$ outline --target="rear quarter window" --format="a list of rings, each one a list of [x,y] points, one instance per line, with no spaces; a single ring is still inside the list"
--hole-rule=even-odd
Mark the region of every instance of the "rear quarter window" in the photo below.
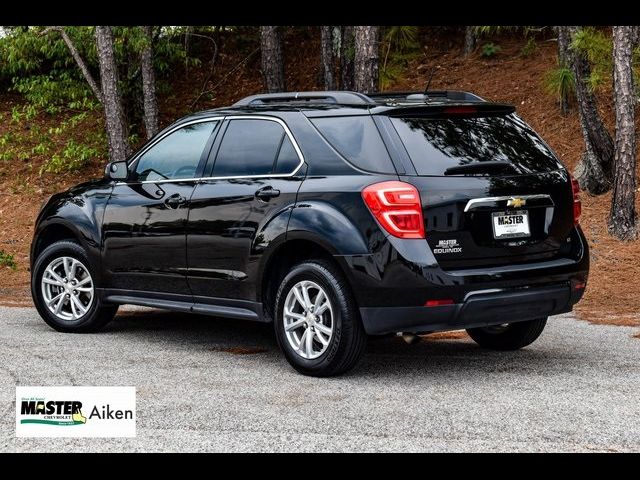
[[[505,116],[469,117],[429,118],[392,118],[391,120],[403,143],[419,175],[443,175],[448,168],[484,161],[504,161],[512,163],[517,171],[523,174],[544,172],[556,170],[562,167],[553,153],[530,127],[514,114]]]
[[[357,116],[335,117],[315,118],[310,120],[327,142],[348,162],[360,169],[370,172],[389,174],[395,174],[396,172],[379,132],[370,115]]]

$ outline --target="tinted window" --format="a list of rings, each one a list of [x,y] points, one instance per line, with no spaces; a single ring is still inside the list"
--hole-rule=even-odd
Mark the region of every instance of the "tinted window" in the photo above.
[[[204,147],[218,122],[204,122],[188,125],[168,135],[152,147],[140,157],[136,167],[136,177],[138,181],[189,178],[194,178]]]
[[[241,176],[262,175],[272,173],[277,155],[285,132],[281,125],[273,121],[250,119],[245,120],[233,120],[229,123],[217,154],[213,171],[213,176]]]
[[[316,127],[324,137],[344,158],[357,167],[368,171],[382,173],[395,173],[395,170],[378,131],[371,116],[362,116],[319,118],[311,120]]]
[[[404,144],[419,175],[443,175],[447,168],[483,161],[503,161],[512,163],[519,173],[531,173],[548,171],[558,169],[560,165],[553,154],[527,125],[515,115],[503,116],[463,118],[391,118],[393,123]]]
[[[275,173],[278,174],[288,174],[293,172],[297,168],[300,163],[300,160],[289,138],[285,135],[278,155]]]

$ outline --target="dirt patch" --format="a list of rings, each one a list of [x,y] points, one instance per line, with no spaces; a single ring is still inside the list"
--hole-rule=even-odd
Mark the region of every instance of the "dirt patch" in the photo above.
[[[422,336],[423,339],[429,341],[452,340],[464,340],[469,339],[468,334],[463,330],[459,330],[457,331],[439,332],[426,335]]]

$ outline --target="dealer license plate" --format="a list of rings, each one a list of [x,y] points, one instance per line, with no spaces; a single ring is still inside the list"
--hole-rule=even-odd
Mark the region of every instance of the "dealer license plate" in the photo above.
[[[492,217],[494,238],[499,239],[525,237],[530,236],[530,232],[528,212],[523,210],[518,211],[498,212],[492,213]]]

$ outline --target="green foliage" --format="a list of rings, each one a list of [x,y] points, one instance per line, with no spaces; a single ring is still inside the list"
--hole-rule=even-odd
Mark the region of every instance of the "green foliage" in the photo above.
[[[0,39],[0,83],[9,85],[13,90],[22,94],[34,107],[55,115],[65,108],[94,107],[97,103],[58,32],[44,33],[44,27],[29,27],[25,29],[15,29],[7,36]],[[78,49],[81,55],[89,65],[97,62],[92,27],[66,27],[66,31]]]
[[[53,173],[60,173],[71,172],[79,170],[88,164],[91,159],[97,157],[100,153],[97,149],[85,144],[77,143],[75,140],[71,139],[66,142],[66,145],[61,154],[54,154],[42,167],[40,173],[46,172]]]
[[[19,27],[6,29],[7,36],[0,37],[0,91],[9,90],[19,93],[27,102],[13,108],[9,120],[18,127],[28,121],[31,128],[26,134],[13,133],[12,137],[0,138],[0,161],[30,160],[33,156],[50,157],[40,171],[57,173],[78,170],[88,163],[91,157],[106,157],[106,137],[96,124],[85,120],[97,117],[100,106],[58,31],[45,31],[45,27]],[[139,26],[113,26],[115,56],[119,69],[120,86],[127,119],[133,125],[142,125],[142,87],[139,56],[149,40]],[[158,91],[163,92],[170,90],[169,76],[178,68],[199,64],[199,59],[188,56],[185,50],[184,34],[188,27],[154,27],[154,58]],[[66,26],[65,30],[96,80],[99,81],[99,68],[95,42],[95,29],[89,26]],[[64,120],[45,133],[35,133],[36,119],[39,115],[53,115]],[[194,27],[198,32],[211,33],[213,27]],[[138,134],[134,128],[131,133],[131,142],[138,142]],[[193,36],[192,44],[202,41]],[[82,129],[81,138],[75,132]]]
[[[571,44],[571,48],[585,55],[590,63],[592,69],[590,78],[588,80],[591,88],[594,90],[603,84],[605,80],[609,79],[613,68],[612,51],[612,39],[603,32],[592,27],[586,27],[578,30],[575,35]]]
[[[381,89],[384,90],[404,72],[410,61],[420,54],[420,46],[418,40],[418,27],[414,26],[390,26],[385,29],[382,43],[383,61],[380,70],[380,77]]]
[[[496,55],[496,54],[500,52],[501,48],[501,47],[497,45],[492,42],[488,42],[488,43],[483,44],[481,51],[481,56],[488,58],[490,58]]]
[[[566,67],[558,67],[546,74],[544,80],[546,90],[557,98],[559,102],[564,101],[568,103],[570,98],[572,98],[575,91],[575,80],[572,70]]]
[[[7,253],[3,250],[0,250],[0,266],[8,267],[15,271],[17,269],[17,265],[14,259],[14,255],[12,254]]]
[[[534,37],[530,37],[527,41],[526,43],[521,50],[521,56],[526,57],[528,57],[534,54],[538,51],[538,46],[536,41]]]
[[[417,40],[418,36],[418,27],[414,26],[390,26],[385,32],[384,37],[384,41],[388,43],[393,50],[400,52],[408,52],[417,49],[419,45]]]

